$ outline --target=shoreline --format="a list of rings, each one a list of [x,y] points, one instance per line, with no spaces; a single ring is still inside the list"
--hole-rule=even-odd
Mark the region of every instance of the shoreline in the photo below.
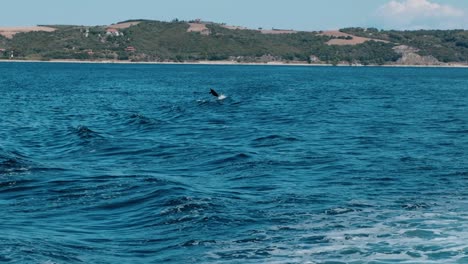
[[[217,65],[224,66],[222,65],[245,66],[287,66],[332,67],[391,67],[414,68],[468,68],[468,64],[460,64],[430,65],[411,65],[395,64],[373,65],[365,65],[335,64],[337,65],[329,64],[320,64],[314,63],[310,64],[302,62],[265,62],[267,63],[255,62],[250,63],[246,62],[226,61],[207,61],[173,62],[134,62],[130,61],[108,60],[59,60],[61,59],[53,60],[12,60],[8,59],[6,60],[0,60],[0,63],[63,63],[86,64],[132,64],[139,65],[137,64],[158,65]]]

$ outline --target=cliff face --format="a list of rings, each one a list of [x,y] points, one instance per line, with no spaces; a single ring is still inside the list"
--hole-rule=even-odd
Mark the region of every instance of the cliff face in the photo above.
[[[422,56],[416,53],[416,52],[420,51],[418,49],[404,45],[400,45],[393,48],[393,49],[396,53],[401,54],[401,58],[397,60],[396,64],[403,65],[441,65],[442,63],[432,56]]]

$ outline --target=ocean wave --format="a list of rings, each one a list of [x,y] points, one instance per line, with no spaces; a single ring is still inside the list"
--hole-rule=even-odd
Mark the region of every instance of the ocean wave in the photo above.
[[[0,81],[7,86],[0,100],[0,208],[3,212],[0,227],[0,262],[23,263],[329,263],[466,263],[468,254],[467,175],[466,105],[465,71],[450,69],[413,69],[353,68],[172,65],[62,64],[3,64]],[[220,103],[208,94],[206,87],[211,83],[230,96]],[[428,77],[435,78],[434,85],[417,85]]]
[[[85,140],[89,140],[95,138],[101,138],[102,136],[98,133],[92,130],[88,127],[83,125],[79,125],[79,126],[73,129],[73,132],[81,139]]]
[[[287,137],[280,135],[274,134],[272,135],[265,136],[263,137],[259,137],[252,140],[252,146],[255,147],[270,147],[277,146],[283,144],[289,144],[294,142],[299,141],[299,139],[295,137]]]
[[[0,162],[0,174],[24,172],[28,171],[30,168],[30,164],[17,158],[8,158],[1,161]]]
[[[152,119],[141,114],[134,113],[129,116],[129,122],[132,123],[144,125],[151,124],[155,122]]]
[[[217,159],[212,160],[206,163],[206,166],[212,166],[224,164],[234,164],[244,162],[252,157],[251,155],[244,153],[237,153],[239,154],[232,155],[225,157],[221,157]]]
[[[160,126],[161,122],[161,121],[155,119],[144,115],[139,113],[133,113],[128,116],[128,121],[126,122],[130,125],[135,125],[139,127],[139,128],[148,129],[156,129],[159,124]]]
[[[183,196],[185,197],[181,197],[173,198],[168,200],[163,203],[163,208],[166,207],[159,213],[162,215],[189,214],[199,214],[207,210],[211,210],[216,206],[208,199],[200,199],[189,197]]]
[[[32,162],[28,160],[26,156],[16,151],[10,152],[8,152],[0,150],[0,175],[12,174],[19,173],[24,173],[30,171],[33,166]]]

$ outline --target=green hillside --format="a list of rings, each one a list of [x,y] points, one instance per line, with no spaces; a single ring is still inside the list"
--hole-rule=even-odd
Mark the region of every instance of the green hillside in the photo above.
[[[421,50],[417,53],[424,56],[429,55],[433,56],[442,62],[468,62],[468,31],[464,30],[428,30],[406,31],[401,31],[389,30],[391,31],[380,30],[373,28],[368,29],[358,28],[347,28],[340,31],[348,33],[358,36],[369,37],[389,41],[393,43],[411,46]]]
[[[190,24],[181,21],[167,22],[141,20],[139,24],[124,28],[118,28],[119,23],[113,31],[105,26],[49,26],[57,29],[53,32],[38,32],[18,33],[11,39],[0,36],[0,59],[9,59],[13,53],[15,59],[33,59],[40,60],[63,59],[94,60],[164,61],[232,60],[242,62],[295,61],[321,63],[394,64],[403,56],[392,48],[404,44],[418,49],[417,53],[422,56],[431,55],[442,62],[466,62],[468,58],[468,32],[460,30],[442,31],[382,31],[370,29],[350,28],[341,30],[353,35],[385,40],[389,42],[369,41],[355,45],[327,45],[328,40],[336,37],[323,35],[319,32],[299,32],[292,34],[263,34],[260,30],[229,29],[218,23],[206,23],[207,32],[187,32]]]

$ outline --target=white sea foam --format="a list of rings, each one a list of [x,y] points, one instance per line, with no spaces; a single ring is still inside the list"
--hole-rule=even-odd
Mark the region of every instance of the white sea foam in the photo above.
[[[226,243],[223,254],[230,252],[254,251],[255,248],[271,248],[269,262],[273,263],[320,263],[328,261],[347,262],[360,261],[364,263],[376,261],[383,263],[392,263],[396,261],[400,263],[458,263],[463,263],[468,254],[468,226],[467,215],[463,213],[447,214],[443,212],[448,208],[438,207],[432,207],[432,212],[416,211],[401,211],[366,209],[362,211],[353,211],[343,214],[322,217],[318,215],[313,216],[307,221],[290,225],[273,226],[265,232],[269,238],[256,244]],[[368,219],[384,219],[379,222],[369,222]],[[310,237],[324,237],[316,241]],[[335,229],[329,229],[334,225],[341,226]],[[284,239],[275,240],[279,237]]]

